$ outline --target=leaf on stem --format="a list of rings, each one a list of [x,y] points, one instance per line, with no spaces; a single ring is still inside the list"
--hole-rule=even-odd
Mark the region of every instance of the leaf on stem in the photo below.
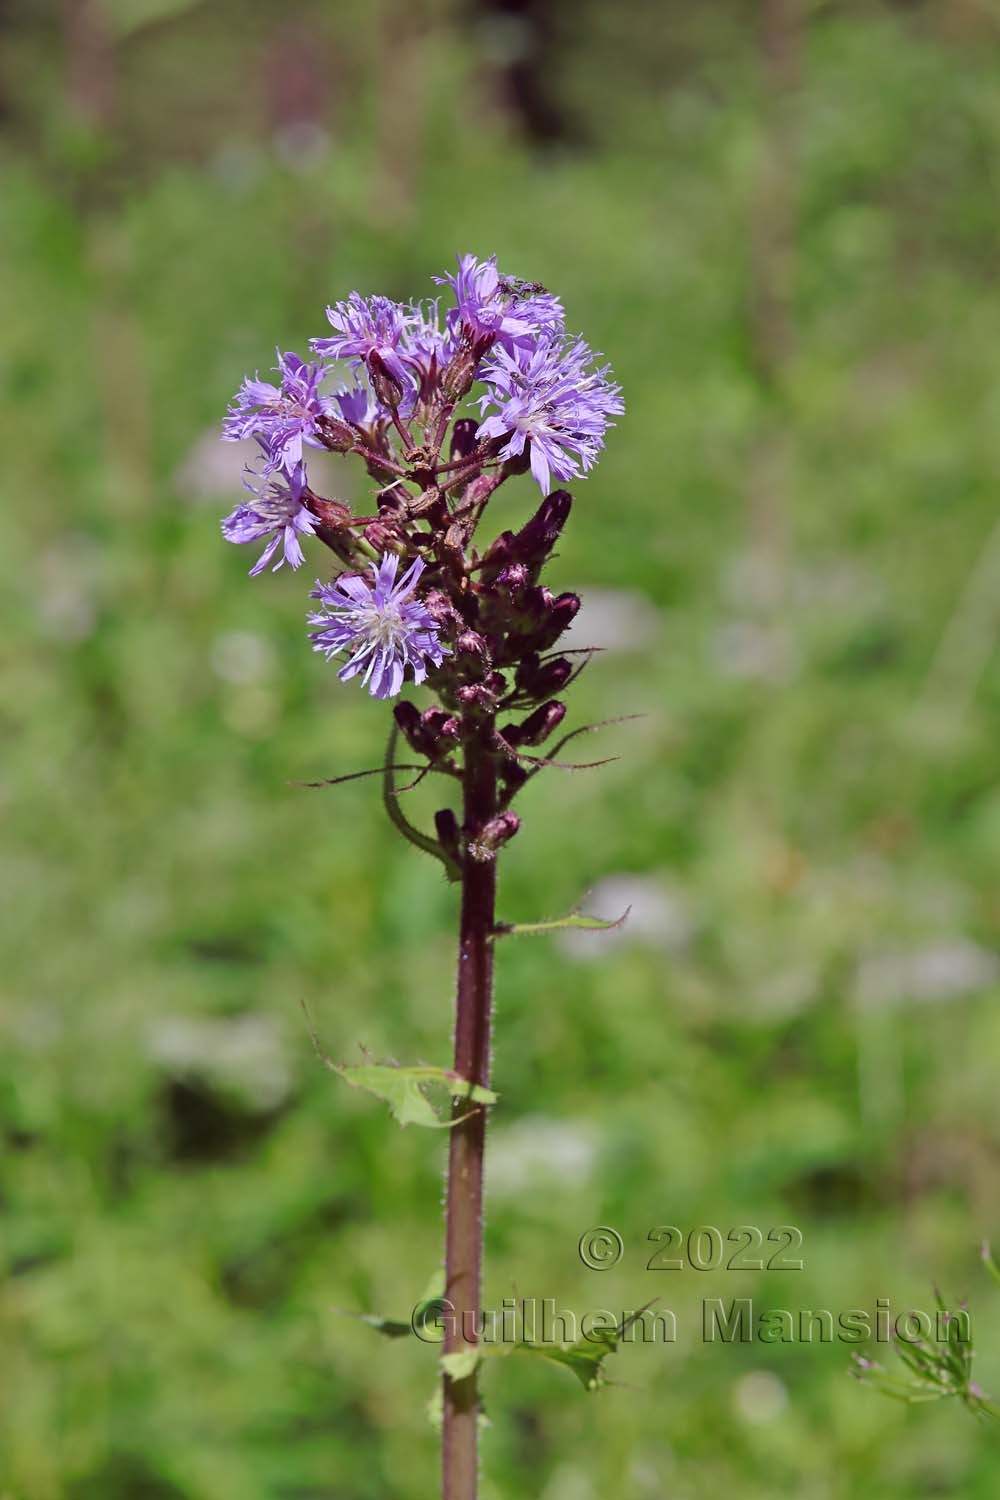
[[[546,934],[552,932],[562,930],[607,931],[619,929],[623,926],[632,908],[628,907],[619,918],[611,920],[583,914],[577,909],[562,917],[526,923],[498,923],[494,930],[494,936]]]
[[[447,1069],[425,1066],[403,1067],[392,1064],[363,1063],[358,1065],[333,1065],[334,1070],[352,1086],[363,1089],[388,1103],[393,1115],[401,1125],[414,1124],[431,1128],[449,1128],[469,1114],[452,1119],[441,1119],[425,1093],[427,1085],[444,1087],[455,1098],[467,1098],[475,1105],[496,1103],[497,1096],[494,1092],[460,1078]]]

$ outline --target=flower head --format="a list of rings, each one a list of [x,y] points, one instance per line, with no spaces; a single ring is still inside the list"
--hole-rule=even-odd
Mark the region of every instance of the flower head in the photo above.
[[[498,273],[495,256],[481,263],[471,254],[458,257],[458,275],[434,278],[438,283],[450,285],[455,295],[456,306],[449,315],[449,325],[454,331],[463,333],[472,345],[482,352],[496,345],[511,351],[519,347],[531,347],[539,337],[560,334],[563,328],[563,310],[559,299],[537,285],[503,277]]]
[[[363,683],[375,698],[385,699],[400,693],[407,667],[412,670],[414,683],[423,682],[429,667],[439,667],[447,651],[438,638],[438,624],[414,594],[425,565],[418,557],[397,584],[398,556],[385,553],[380,563],[371,565],[373,583],[356,574],[345,574],[328,584],[319,583],[310,596],[320,600],[324,610],[309,614],[309,623],[319,628],[310,632],[313,648],[329,658],[346,650],[351,655],[338,674],[343,682],[364,671]]]
[[[480,377],[491,387],[480,400],[480,409],[497,408],[479,426],[478,435],[485,438],[508,437],[499,455],[504,458],[520,457],[530,440],[530,470],[544,494],[550,489],[552,475],[564,482],[591,468],[600,451],[611,416],[624,411],[619,387],[609,379],[610,366],[592,367],[594,356],[583,338],[569,341],[549,337],[532,349],[495,349]]]
[[[399,348],[407,327],[407,311],[403,306],[383,296],[362,297],[358,292],[352,292],[348,298],[327,308],[326,315],[335,332],[333,337],[311,340],[315,352],[327,356],[352,360],[370,367],[380,367],[405,390],[408,383],[407,365]]]
[[[269,466],[291,470],[302,461],[304,442],[314,447],[323,446],[316,436],[316,420],[332,410],[332,400],[319,394],[319,387],[326,373],[320,365],[304,363],[295,353],[278,353],[277,371],[281,377],[280,386],[255,378],[245,380],[229,409],[223,427],[223,438],[232,442],[257,436],[265,447]]]
[[[268,543],[249,576],[257,576],[266,566],[280,545],[283,551],[271,571],[277,571],[286,560],[294,570],[305,560],[298,537],[315,533],[315,520],[305,505],[303,497],[306,487],[304,466],[300,461],[288,474],[268,478],[266,470],[261,485],[255,485],[250,478],[244,483],[254,496],[253,501],[239,504],[221,523],[223,535],[227,541],[239,544],[254,542],[270,536]]]
[[[446,325],[442,330],[437,299],[430,299],[425,302],[412,302],[407,309],[407,319],[401,346],[401,356],[412,371],[417,383],[416,395],[427,397],[432,394],[440,371],[446,366],[455,350],[455,341],[452,328]]]

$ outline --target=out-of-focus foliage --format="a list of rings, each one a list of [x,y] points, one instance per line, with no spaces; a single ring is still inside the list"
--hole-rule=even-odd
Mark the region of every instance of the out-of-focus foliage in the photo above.
[[[323,305],[353,288],[410,296],[466,248],[552,286],[622,381],[629,409],[579,496],[554,579],[588,596],[575,643],[607,645],[575,689],[577,721],[643,712],[599,741],[622,759],[596,773],[547,773],[525,795],[525,827],[505,858],[501,915],[511,923],[557,916],[603,879],[591,907],[627,929],[501,944],[487,1291],[621,1313],[656,1296],[678,1316],[675,1345],[621,1349],[600,1397],[543,1361],[491,1361],[484,1495],[843,1499],[996,1492],[997,1439],[952,1407],[896,1407],[848,1380],[845,1345],[704,1344],[701,1298],[752,1295],[756,1308],[924,1307],[929,1281],[971,1292],[980,1385],[1000,1391],[1000,1315],[977,1281],[976,1244],[997,1231],[998,878],[1000,307],[995,294],[1000,21],[987,3],[781,5],[577,4],[511,13],[435,4],[13,3],[4,6],[0,317],[4,398],[2,998],[0,1028],[3,1394],[0,1487],[4,1500],[421,1500],[435,1490],[436,1438],[426,1419],[436,1353],[411,1339],[388,1345],[339,1311],[412,1307],[439,1260],[443,1135],[397,1129],[384,1107],[321,1068],[300,1006],[336,1062],[449,1063],[454,891],[385,821],[375,783],[309,791],[288,785],[380,763],[385,713],[305,648],[303,575],[247,580],[249,561],[216,530],[238,491],[239,459],[214,441],[219,416],[242,375],[323,330]],[[649,1229],[799,1225],[803,1271],[646,1272]],[[627,1251],[604,1275],[581,1265],[576,1240],[595,1224],[617,1226]],[[498,527],[521,519],[535,499],[528,479],[499,502]],[[529,68],[535,12],[549,30],[540,67]],[[414,817],[434,810],[426,785],[410,795]]]

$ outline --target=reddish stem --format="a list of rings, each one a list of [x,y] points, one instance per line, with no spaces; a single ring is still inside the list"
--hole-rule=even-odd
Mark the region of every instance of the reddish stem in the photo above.
[[[477,1343],[481,1300],[483,1165],[487,1118],[485,1106],[470,1111],[468,1099],[458,1098],[452,1110],[458,1121],[450,1131],[446,1216],[446,1297],[450,1304],[444,1353],[457,1353]],[[489,1087],[496,876],[496,859],[480,862],[465,854],[463,862],[454,1059],[454,1070],[461,1078]],[[460,1381],[443,1376],[443,1500],[474,1500],[477,1492],[478,1385],[476,1373]],[[464,828],[467,846],[474,842],[497,810],[496,763],[491,748],[493,722],[468,712],[464,727]]]

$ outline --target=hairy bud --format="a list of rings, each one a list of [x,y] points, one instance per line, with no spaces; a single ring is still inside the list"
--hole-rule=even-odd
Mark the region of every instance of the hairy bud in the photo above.
[[[453,811],[449,808],[437,810],[434,817],[435,827],[440,844],[446,853],[458,863],[461,857],[461,847],[460,832],[457,820]]]
[[[535,698],[543,698],[559,692],[567,683],[573,672],[573,665],[567,657],[557,657],[543,663],[536,653],[531,653],[518,664],[515,682],[518,691],[527,696]]]
[[[368,354],[366,363],[374,392],[378,400],[389,409],[394,410],[403,398],[403,388],[399,381],[389,370],[376,350]]]
[[[546,497],[537,511],[516,536],[514,545],[519,558],[528,565],[537,566],[546,559],[554,546],[569,516],[572,504],[572,496],[567,490],[555,490]]]
[[[323,414],[316,419],[315,426],[317,434],[326,448],[333,452],[345,453],[351,450],[356,444],[358,440],[357,436],[347,424],[327,414]]]
[[[470,840],[468,847],[469,856],[477,862],[484,863],[495,857],[497,851],[519,831],[520,819],[516,813],[508,810],[499,814],[488,822],[476,840]]]
[[[478,357],[464,340],[443,372],[442,387],[448,400],[454,403],[460,401],[468,392],[472,385],[478,363]]]
[[[565,704],[557,700],[550,700],[534,711],[519,724],[507,726],[501,731],[504,739],[513,746],[527,745],[536,746],[541,744],[564,719],[566,712]]]
[[[581,600],[575,593],[566,592],[554,599],[548,609],[543,623],[521,642],[521,656],[527,652],[541,652],[549,649],[569,627],[579,610]]]
[[[310,492],[308,502],[308,508],[323,525],[335,529],[344,527],[351,520],[351,512],[349,507],[342,502],[326,499],[315,495]]]

